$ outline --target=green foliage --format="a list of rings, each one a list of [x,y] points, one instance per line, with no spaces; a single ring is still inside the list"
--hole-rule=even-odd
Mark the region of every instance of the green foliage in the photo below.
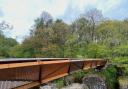
[[[80,82],[82,83],[82,79],[86,74],[86,72],[84,71],[79,71],[75,72],[68,76],[73,76],[75,78],[75,82],[81,83]],[[54,82],[56,85],[57,89],[60,89],[66,85],[66,82],[64,78],[61,78],[54,81]]]
[[[110,52],[111,52],[108,47],[104,45],[100,45],[93,43],[94,44],[89,44],[87,48],[87,52],[86,50],[87,54],[86,52],[87,57],[96,58],[106,58],[110,56]]]
[[[128,64],[122,64],[117,66],[121,69],[123,77],[124,76],[128,76]]]
[[[48,13],[47,12],[43,12],[40,17],[35,20],[35,23],[32,29],[29,37],[26,37],[22,44],[19,46],[14,47],[10,50],[12,50],[10,54],[13,57],[77,57],[96,58],[107,58],[124,57],[128,55],[127,53],[128,49],[127,43],[128,37],[127,38],[128,28],[128,22],[125,20],[126,21],[109,20],[104,20],[101,11],[100,11],[96,9],[93,9],[85,13],[75,20],[70,24],[66,24],[63,20],[57,19],[58,20],[53,20],[52,16]]]
[[[91,69],[88,74],[96,74],[101,77],[105,80],[108,87],[108,89],[117,89],[118,85],[117,87],[118,83],[117,78],[118,77],[117,73],[117,69],[116,66],[112,65],[109,65],[109,66],[99,72],[100,71],[96,71],[93,69]]]
[[[1,36],[3,37],[0,37],[0,57],[10,57],[9,53],[12,47],[13,47],[19,43],[15,42],[17,41],[11,38],[6,38],[5,36]]]
[[[120,21],[119,21],[107,20],[109,21],[105,21],[98,26],[97,31],[97,33],[98,37],[102,40],[98,41],[103,44],[106,44],[110,47],[112,47],[119,44],[120,43],[122,39],[122,35],[120,31],[121,28],[119,27],[121,26]]]
[[[16,40],[12,38],[8,38],[4,35],[4,31],[7,30],[11,29],[13,27],[11,26],[4,21],[3,21],[1,22],[0,23],[0,58],[10,57],[9,53],[11,48],[18,44]]]
[[[3,45],[0,45],[0,57],[8,57],[9,56],[8,53],[8,47]]]
[[[121,75],[125,77],[126,76],[127,78],[128,74],[128,57],[126,56],[122,57],[121,55],[121,57],[117,57],[112,59],[110,62],[112,63],[116,63],[116,64],[118,68],[120,72],[121,70]],[[121,78],[122,79],[119,78],[118,82],[119,80],[119,84],[123,85],[124,84],[123,81],[125,82],[125,80]]]
[[[122,44],[123,45],[116,46],[114,49],[114,53],[115,55],[124,57],[127,56],[128,58],[128,45]]]
[[[124,72],[125,76],[128,76],[128,65],[126,63]]]
[[[83,14],[78,18],[75,20],[70,24],[68,24],[59,19],[55,20],[53,20],[52,16],[47,12],[43,12],[40,17],[38,17],[35,21],[35,23],[31,29],[31,31],[30,36],[26,37],[24,40],[22,44],[18,44],[18,46],[15,40],[10,38],[6,38],[3,33],[3,28],[5,28],[4,25],[1,25],[0,36],[0,57],[75,57],[96,58],[111,58],[111,59],[119,57],[127,57],[128,55],[128,21],[126,20],[122,21],[116,20],[107,20],[103,19],[103,15],[102,15],[101,11],[100,11],[96,9],[93,9]]]
[[[62,89],[60,88],[64,87],[65,83],[66,82],[62,79],[57,79],[59,80],[55,80],[54,83],[56,84],[56,88],[58,89]]]
[[[71,75],[75,78],[75,82],[82,83],[82,79],[86,74],[86,72],[84,71],[79,71],[74,73]]]
[[[98,74],[104,78],[105,78],[106,82],[108,86],[108,89],[116,89],[117,87],[117,70],[116,66],[111,65],[111,66],[108,67],[104,70],[100,72],[97,72],[97,74]]]
[[[26,52],[27,48],[23,48],[23,46],[19,45],[17,45],[12,48],[11,49],[9,55],[10,53],[10,57],[22,58],[23,57],[32,57],[31,53],[27,51]],[[30,49],[29,50],[30,52]]]
[[[128,57],[117,57],[113,58],[110,62],[115,63],[124,63],[128,62]]]

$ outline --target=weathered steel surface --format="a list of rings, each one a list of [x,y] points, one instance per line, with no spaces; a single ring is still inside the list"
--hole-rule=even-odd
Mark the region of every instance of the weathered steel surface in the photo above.
[[[41,72],[42,70],[41,74],[41,78],[39,79],[41,79],[41,83],[45,83],[51,80],[53,80],[53,77],[55,80],[55,77],[67,74],[68,72],[69,64],[69,60],[60,60],[56,61],[45,61],[40,64],[44,64],[42,65],[41,66]]]
[[[75,71],[81,70],[82,69],[86,70],[87,69],[101,67],[99,66],[103,67],[106,63],[107,62],[106,60],[98,59],[90,59],[82,60],[66,58],[29,58],[27,61],[27,58],[25,59],[20,58],[19,61],[17,58],[16,60],[14,59],[1,60],[0,63],[0,89],[9,89],[13,88],[18,89],[26,89],[32,87],[37,86],[41,84],[46,83],[53,80],[63,77]],[[24,82],[21,82],[22,81]],[[25,82],[26,81],[28,82]]]
[[[39,78],[39,66],[27,66],[25,67],[11,68],[4,69],[0,69],[0,80],[2,81],[6,80],[5,81],[9,80],[7,81],[37,81]]]
[[[72,60],[74,61],[70,61],[70,64],[69,73],[83,69],[84,65],[84,61],[78,61]]]

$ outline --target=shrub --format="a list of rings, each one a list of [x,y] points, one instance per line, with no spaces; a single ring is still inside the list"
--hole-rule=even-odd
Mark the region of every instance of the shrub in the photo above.
[[[64,88],[65,82],[61,77],[61,79],[55,80],[54,83],[56,84],[56,88],[59,89],[61,89],[63,86]]]

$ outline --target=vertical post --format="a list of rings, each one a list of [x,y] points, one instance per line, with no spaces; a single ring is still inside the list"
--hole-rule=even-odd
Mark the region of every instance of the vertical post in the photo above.
[[[82,71],[84,69],[84,65],[85,63],[84,62],[86,61],[82,60],[83,64],[82,62],[82,69],[81,67]]]
[[[40,61],[38,61],[39,65],[39,80],[40,84],[42,80],[41,77],[42,79],[41,73],[42,75],[42,68],[40,64]]]
[[[70,74],[70,72],[71,60],[69,58],[69,63],[68,74]]]

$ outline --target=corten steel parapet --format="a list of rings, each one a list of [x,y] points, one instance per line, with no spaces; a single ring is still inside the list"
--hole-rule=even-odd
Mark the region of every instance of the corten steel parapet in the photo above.
[[[75,58],[22,58],[18,59],[14,58],[16,59],[6,59],[0,60],[0,80],[3,81],[30,81],[31,83],[26,84],[22,86],[15,88],[18,89],[26,89],[31,87],[40,85],[41,84],[46,83],[53,80],[63,77],[67,75],[76,71],[89,69],[92,68],[96,68],[101,66],[105,66],[107,60],[99,59],[80,59],[82,60]]]

